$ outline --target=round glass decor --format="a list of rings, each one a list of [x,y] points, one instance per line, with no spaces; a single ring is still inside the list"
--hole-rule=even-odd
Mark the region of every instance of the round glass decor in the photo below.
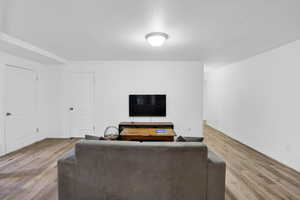
[[[119,129],[117,127],[113,126],[108,126],[105,130],[104,135],[105,139],[112,140],[116,140],[119,136]]]

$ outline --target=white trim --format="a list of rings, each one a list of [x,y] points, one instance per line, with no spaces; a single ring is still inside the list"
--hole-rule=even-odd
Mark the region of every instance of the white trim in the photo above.
[[[10,67],[24,70],[35,72],[36,71],[30,68],[20,66],[8,64],[4,64],[8,67]]]
[[[62,64],[66,64],[68,62],[67,60],[56,55],[50,52],[33,45],[29,43],[19,39],[11,36],[5,33],[1,32],[0,33],[0,41],[2,41],[11,45],[16,46],[22,49],[33,52],[42,56],[46,57],[55,61]]]

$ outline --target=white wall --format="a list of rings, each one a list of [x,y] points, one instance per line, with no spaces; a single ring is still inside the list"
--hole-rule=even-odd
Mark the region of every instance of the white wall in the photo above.
[[[207,88],[207,74],[206,76],[207,72],[207,68],[208,67],[204,66],[203,77],[203,120],[206,120],[207,118],[207,109],[206,109],[208,105]]]
[[[206,111],[208,123],[212,126],[220,130],[228,135],[285,164],[300,171],[300,153],[299,149],[300,133],[299,129],[300,115],[300,53],[300,40],[234,64],[209,71],[207,74],[207,104]]]
[[[4,19],[6,11],[6,7],[7,1],[5,0],[0,0],[0,31],[3,31],[4,27],[4,23],[5,19]]]
[[[59,91],[60,85],[59,87],[60,74],[59,70],[53,66],[44,66],[38,63],[34,62],[18,57],[1,52],[0,53],[0,116],[0,155],[4,155],[4,123],[5,109],[3,103],[4,94],[5,94],[3,80],[5,64],[15,65],[32,69],[36,72],[39,78],[38,85],[37,97],[38,117],[37,126],[41,131],[32,137],[24,138],[23,137],[24,143],[32,143],[42,139],[46,137],[53,137],[58,134],[61,135],[61,128],[59,122],[59,95],[60,95]]]
[[[116,62],[81,62],[70,65],[68,71],[84,71],[95,72],[96,80],[95,90],[96,114],[96,129],[98,135],[102,135],[106,126],[111,125],[117,125],[122,121],[169,121],[174,122],[177,134],[183,135],[202,136],[202,87],[203,65],[199,62],[136,62],[132,61]],[[128,94],[167,94],[167,117],[152,117],[130,118],[128,111]],[[66,112],[69,107],[65,101],[63,111]],[[64,136],[68,135],[65,130]],[[65,118],[65,127],[67,120]],[[64,116],[68,115],[64,112]]]
[[[62,120],[61,111],[61,87],[62,83],[61,78],[61,71],[63,66],[59,66],[48,66],[40,67],[38,71],[39,73],[39,110],[41,118],[40,122],[39,122],[42,133],[45,137],[49,138],[53,138],[60,137],[62,133],[61,118]]]

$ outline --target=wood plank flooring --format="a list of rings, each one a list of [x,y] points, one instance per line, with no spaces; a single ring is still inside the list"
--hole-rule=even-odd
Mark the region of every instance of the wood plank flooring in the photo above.
[[[226,200],[300,200],[300,173],[295,171],[244,145],[238,142],[218,131],[208,126],[205,126],[204,131],[204,142],[214,151],[226,161]]]
[[[227,164],[226,195],[226,200],[300,200],[300,173],[293,170],[269,158],[238,142],[207,126],[204,129],[205,141],[203,141],[218,154],[224,158]],[[73,147],[77,139],[47,139],[36,143],[18,151],[0,158],[0,200],[31,200],[57,200],[57,173],[56,162],[59,157]]]
[[[47,139],[31,145],[11,154],[9,154],[0,158],[0,200],[7,200],[53,200],[57,199],[57,170],[56,165],[57,159],[72,148],[78,139]]]

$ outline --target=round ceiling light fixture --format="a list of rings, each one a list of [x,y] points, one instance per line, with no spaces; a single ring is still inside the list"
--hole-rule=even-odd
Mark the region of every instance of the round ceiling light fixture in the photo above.
[[[169,35],[165,33],[161,32],[150,32],[152,33],[148,33],[145,37],[145,38],[150,45],[154,47],[157,47],[162,46],[169,37]]]

